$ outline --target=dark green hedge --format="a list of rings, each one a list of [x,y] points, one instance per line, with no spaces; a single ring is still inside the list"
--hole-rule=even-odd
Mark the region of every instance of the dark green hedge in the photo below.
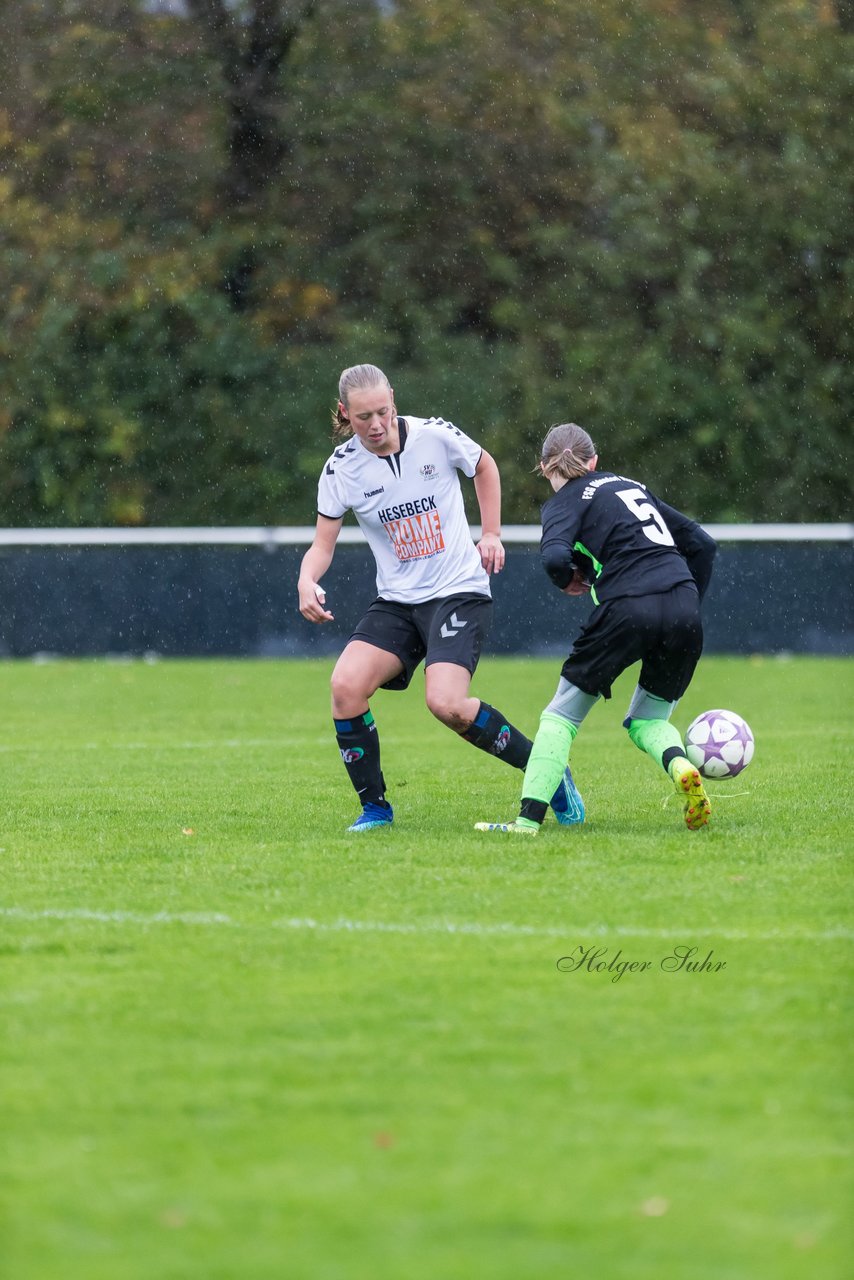
[[[268,100],[282,159],[243,201],[234,202],[222,68],[193,18],[154,17],[145,5],[76,5],[50,26],[27,6],[0,68],[6,174],[0,193],[0,281],[7,303],[0,327],[0,523],[16,525],[309,522],[339,369],[365,359],[387,368],[402,411],[444,414],[482,441],[502,465],[507,521],[535,520],[543,488],[530,473],[544,429],[556,420],[579,420],[595,435],[604,463],[633,474],[703,519],[832,520],[850,516],[852,275],[850,37],[830,4],[615,0],[472,4],[414,0],[384,15],[376,5],[319,4],[290,47]],[[21,59],[41,60],[44,91],[20,74]]]

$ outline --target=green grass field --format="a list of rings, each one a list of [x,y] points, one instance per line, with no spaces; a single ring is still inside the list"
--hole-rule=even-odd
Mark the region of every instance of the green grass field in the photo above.
[[[0,1271],[11,1280],[522,1280],[579,1275],[591,1280],[843,1280],[851,1266],[847,993],[850,989],[851,722],[854,663],[843,660],[705,660],[676,718],[680,728],[707,706],[731,706],[752,723],[757,758],[737,781],[715,784],[712,827],[689,834],[666,781],[620,729],[633,676],[592,713],[574,747],[573,766],[590,814],[583,830],[548,825],[536,841],[474,833],[473,821],[514,816],[521,776],[453,738],[424,709],[420,674],[408,694],[378,695],[374,705],[396,817],[394,829],[351,838],[342,832],[357,810],[330,731],[327,662],[2,663],[0,670],[4,804],[0,849],[2,964]],[[531,732],[556,683],[558,662],[485,660],[474,689]],[[561,971],[556,962],[581,947],[603,948],[604,960],[649,961],[643,972]],[[661,968],[676,947],[693,947],[714,966],[698,972]]]

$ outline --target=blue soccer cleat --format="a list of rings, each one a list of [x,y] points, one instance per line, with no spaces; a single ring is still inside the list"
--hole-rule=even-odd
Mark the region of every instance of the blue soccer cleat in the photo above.
[[[562,825],[573,825],[583,823],[585,819],[585,810],[582,798],[575,785],[569,768],[567,765],[560,785],[550,801],[550,805],[558,822]]]
[[[369,802],[364,805],[362,813],[351,826],[347,828],[347,833],[361,833],[375,828],[392,826],[393,818],[393,810],[391,806]]]

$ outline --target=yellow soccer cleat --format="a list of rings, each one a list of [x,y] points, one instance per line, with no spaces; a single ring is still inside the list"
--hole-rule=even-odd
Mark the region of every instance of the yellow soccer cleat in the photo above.
[[[700,773],[696,767],[684,760],[674,762],[671,775],[678,792],[685,797],[684,815],[686,824],[690,830],[698,830],[709,822],[711,811],[710,801],[705,791]]]
[[[476,823],[474,829],[480,831],[510,833],[537,836],[539,829],[539,824],[521,819],[516,821],[507,823],[492,823],[484,822]]]

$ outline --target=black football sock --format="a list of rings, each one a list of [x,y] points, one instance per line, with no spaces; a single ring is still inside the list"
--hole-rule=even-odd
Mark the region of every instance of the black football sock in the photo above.
[[[542,825],[549,805],[544,802],[534,799],[523,797],[519,816]]]
[[[476,717],[468,730],[460,735],[466,740],[482,750],[497,757],[515,768],[525,769],[533,743],[494,708],[488,704],[481,702]]]
[[[352,719],[335,719],[334,723],[341,756],[352,784],[362,804],[370,803],[386,805],[384,780],[380,766],[380,747],[378,734],[372,713],[368,711]]]

